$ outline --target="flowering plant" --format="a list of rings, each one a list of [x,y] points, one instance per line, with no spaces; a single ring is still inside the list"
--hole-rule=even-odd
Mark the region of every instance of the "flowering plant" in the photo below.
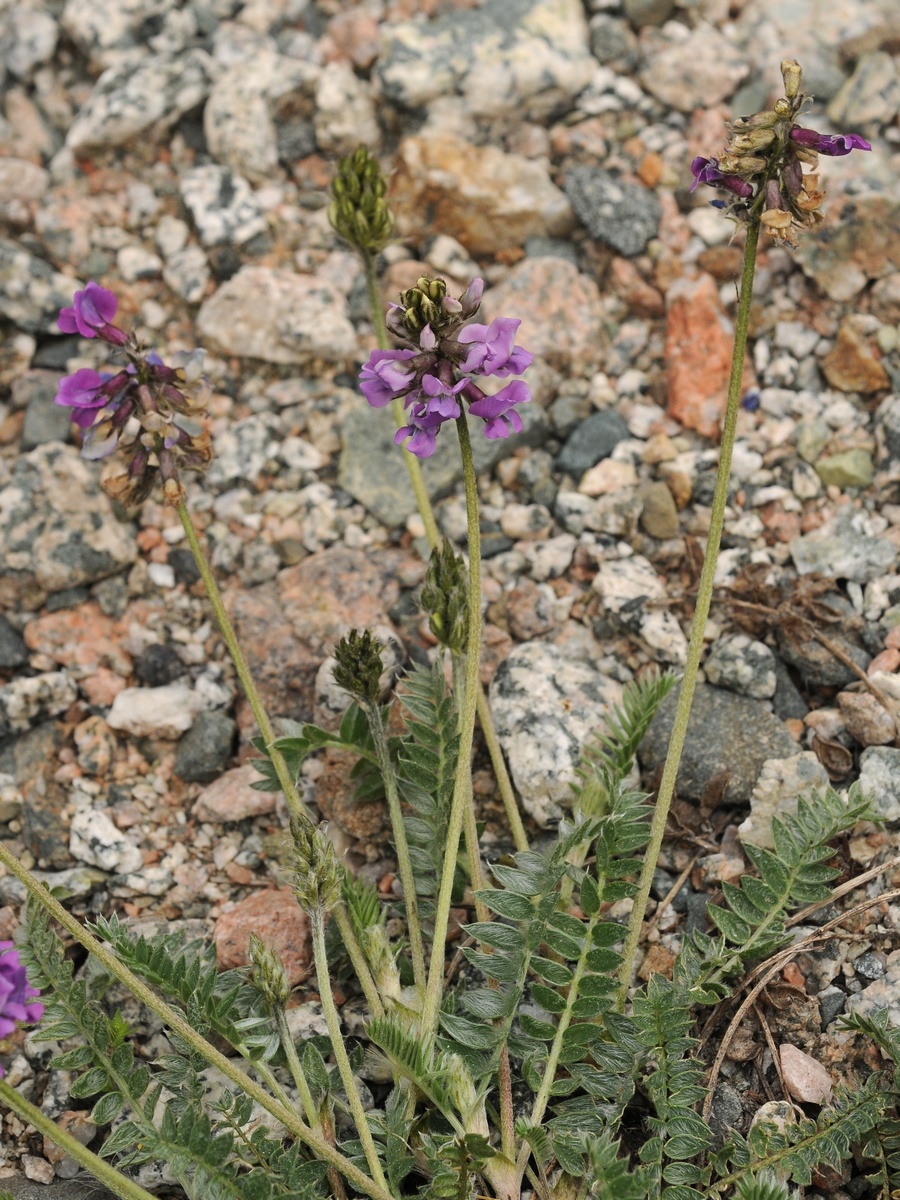
[[[854,149],[871,150],[871,145],[857,134],[824,135],[796,124],[797,117],[810,98],[800,91],[801,69],[794,60],[786,60],[780,64],[785,93],[770,110],[735,119],[729,124],[727,147],[718,158],[695,157],[691,165],[694,181],[692,191],[701,183],[730,193],[728,199],[711,202],[737,221],[746,225],[758,221],[773,238],[795,248],[797,229],[813,226],[822,219],[819,178],[815,171],[819,154],[834,157],[847,155]],[[810,174],[803,174],[803,164],[813,169]]]
[[[37,1023],[43,1015],[44,1006],[35,999],[41,992],[29,984],[25,968],[20,962],[18,953],[10,941],[0,941],[0,1038],[8,1036],[15,1028],[17,1022]],[[4,1071],[0,1064],[0,1077]]]
[[[112,497],[131,507],[142,502],[150,493],[159,476],[166,502],[175,506],[185,497],[178,468],[203,471],[213,457],[209,437],[202,422],[206,414],[202,383],[203,350],[177,354],[169,367],[155,352],[145,352],[134,337],[112,323],[119,305],[114,293],[92,281],[75,294],[73,305],[62,309],[57,322],[61,331],[100,339],[121,351],[128,360],[126,367],[114,373],[82,368],[61,380],[54,402],[70,409],[73,422],[84,431],[81,454],[91,460],[103,459],[120,449],[126,462],[122,470],[105,478],[104,487]]]
[[[503,377],[523,374],[534,356],[513,342],[520,320],[498,317],[488,325],[464,323],[477,313],[483,291],[483,281],[476,278],[458,300],[447,296],[445,280],[421,277],[415,287],[401,294],[399,303],[390,304],[386,325],[407,348],[396,350],[375,349],[361,371],[361,390],[372,407],[380,408],[402,398],[409,422],[398,430],[394,439],[398,444],[408,438],[406,449],[420,458],[434,454],[437,434],[444,423],[461,417],[463,400],[471,414],[484,420],[484,435],[490,439],[507,437],[511,431],[521,432],[523,425],[516,406],[531,401],[530,389],[522,380],[514,380],[495,393],[487,394],[474,382],[473,375]]]

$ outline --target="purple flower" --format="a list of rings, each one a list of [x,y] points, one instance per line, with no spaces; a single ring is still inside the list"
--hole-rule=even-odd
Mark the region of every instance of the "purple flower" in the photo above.
[[[63,308],[60,312],[57,323],[60,330],[65,333],[77,333],[86,338],[93,338],[99,335],[103,339],[117,345],[123,345],[127,340],[127,335],[121,330],[110,324],[117,311],[118,304],[116,295],[91,280],[83,290],[75,293],[73,306]]]
[[[407,371],[399,364],[415,356],[415,350],[374,350],[367,363],[363,366],[360,377],[360,387],[368,402],[372,407],[379,408],[386,406],[396,395],[401,393],[410,386],[411,378]]]
[[[485,420],[484,434],[488,439],[507,438],[510,431],[521,432],[523,428],[521,416],[515,409],[515,405],[530,402],[531,394],[527,384],[517,379],[508,384],[494,395],[483,397],[470,404],[468,412]]]
[[[461,329],[457,341],[470,347],[458,367],[462,372],[501,376],[521,374],[532,363],[533,355],[514,343],[515,333],[521,323],[518,319],[499,317],[489,325],[473,324]]]
[[[421,406],[421,412],[440,416],[443,421],[457,418],[460,414],[460,405],[457,397],[459,392],[466,387],[468,380],[464,379],[453,385],[444,384],[438,377],[430,375],[424,375],[421,380],[422,390],[428,398]]]
[[[394,439],[395,444],[401,444],[406,437],[411,438],[405,448],[419,458],[430,457],[435,451],[437,433],[446,419],[438,413],[427,412],[427,406],[420,406],[420,410],[410,413],[409,424],[398,429]]]
[[[856,134],[823,135],[813,130],[803,128],[795,125],[790,132],[790,138],[803,147],[824,155],[837,157],[848,155],[854,148],[871,152],[871,145],[864,139]]]
[[[54,403],[74,409],[71,415],[71,420],[85,430],[94,423],[99,410],[109,403],[109,395],[105,389],[109,378],[91,369],[83,368],[61,379]]]
[[[42,1018],[44,1011],[44,1004],[32,1002],[41,992],[28,983],[25,967],[20,964],[18,951],[14,950],[12,941],[1,941],[0,946],[0,1038],[6,1037],[13,1032],[18,1021],[34,1023]]]
[[[744,198],[751,196],[753,192],[752,186],[735,175],[726,175],[720,169],[716,159],[708,159],[698,156],[692,161],[691,168],[694,178],[694,182],[691,188],[692,193],[700,183],[711,186],[725,188]]]

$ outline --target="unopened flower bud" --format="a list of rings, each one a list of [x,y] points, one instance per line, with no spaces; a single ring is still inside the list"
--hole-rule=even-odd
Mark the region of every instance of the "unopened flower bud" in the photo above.
[[[458,318],[444,311],[443,304],[447,287],[446,282],[440,278],[432,279],[424,276],[419,278],[415,287],[401,293],[399,299],[403,314],[403,324],[410,334],[417,337],[427,325],[436,333],[449,325],[458,323]]]
[[[253,969],[252,982],[262,995],[271,1011],[286,1008],[291,991],[291,986],[281,958],[275,949],[262,941],[256,934],[251,932],[249,944],[249,956]]]
[[[376,704],[381,692],[380,679],[384,669],[381,653],[382,645],[369,630],[359,631],[353,628],[349,634],[342,638],[335,647],[333,676],[336,684],[361,703],[368,705]]]
[[[743,132],[750,130],[764,128],[773,128],[779,120],[779,114],[774,111],[763,111],[752,115],[735,118],[731,123],[731,128],[736,132]]]
[[[766,128],[757,128],[746,132],[736,133],[729,143],[729,147],[733,153],[742,154],[755,152],[766,147],[775,141],[776,135],[774,130]]]
[[[365,253],[375,254],[383,250],[393,235],[393,218],[385,199],[386,183],[377,159],[362,145],[352,154],[341,159],[332,187],[333,198],[328,210],[329,221],[339,236]]]
[[[323,913],[333,908],[340,898],[343,869],[338,861],[335,849],[323,829],[299,818],[291,820],[291,832],[296,870],[293,891],[300,906],[308,913]]]
[[[781,64],[781,72],[784,84],[785,96],[790,100],[797,96],[800,88],[802,73],[800,65],[794,60],[784,60]]]
[[[439,642],[458,655],[466,650],[468,627],[467,578],[463,559],[454,549],[449,540],[445,537],[440,548],[436,548],[431,552],[421,597],[422,608],[429,616],[429,628]]]

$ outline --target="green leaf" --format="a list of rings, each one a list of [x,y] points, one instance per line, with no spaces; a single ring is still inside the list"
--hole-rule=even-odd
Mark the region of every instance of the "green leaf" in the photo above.
[[[462,926],[466,933],[480,943],[504,951],[514,951],[521,950],[524,945],[524,939],[520,931],[516,928],[496,922],[476,922]]]
[[[528,1036],[543,1041],[550,1041],[556,1036],[556,1026],[548,1022],[538,1019],[527,1013],[520,1011],[517,1016],[522,1029]]]
[[[566,1006],[566,1001],[560,994],[551,988],[535,982],[531,984],[530,989],[532,997],[539,1005],[549,1013],[558,1014],[564,1011]]]
[[[531,956],[530,966],[538,976],[547,982],[557,986],[564,986],[570,983],[573,977],[571,969],[564,965],[553,960],[538,956]]]
[[[100,1100],[96,1103],[91,1113],[90,1119],[95,1125],[100,1126],[110,1124],[118,1115],[124,1104],[124,1098],[119,1092],[111,1092],[102,1096]]]
[[[586,917],[592,918],[600,911],[601,897],[596,883],[587,873],[581,881],[580,890],[580,906]]]
[[[88,1098],[102,1091],[106,1090],[109,1085],[109,1078],[106,1071],[98,1066],[88,1071],[73,1082],[70,1087],[70,1095],[76,1099]]]
[[[729,940],[739,946],[743,946],[749,939],[752,931],[751,926],[729,910],[708,903],[707,913],[713,922]]]
[[[479,1024],[454,1014],[441,1013],[440,1022],[445,1031],[456,1041],[462,1045],[473,1049],[482,1050],[492,1049],[498,1042],[503,1031],[487,1025]]]
[[[93,1063],[93,1054],[90,1046],[81,1046],[53,1058],[49,1065],[51,1069],[60,1070],[81,1070]]]
[[[475,897],[484,903],[501,916],[515,920],[530,920],[534,915],[534,906],[531,900],[519,894],[495,889],[480,889],[475,892]]]
[[[597,974],[616,971],[622,962],[622,957],[618,952],[605,948],[597,948],[589,951],[586,957],[586,965],[589,970]]]
[[[466,1010],[474,1016],[488,1020],[504,1017],[508,1015],[515,1002],[516,996],[514,992],[488,988],[478,988],[463,994],[461,1001]]]

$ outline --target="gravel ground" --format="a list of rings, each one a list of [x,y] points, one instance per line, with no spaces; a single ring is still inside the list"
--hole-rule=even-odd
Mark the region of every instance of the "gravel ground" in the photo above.
[[[424,540],[388,417],[364,404],[354,377],[375,343],[358,260],[331,234],[325,207],[337,157],[365,141],[389,168],[399,236],[380,261],[385,298],[431,272],[461,291],[475,274],[487,280],[483,313],[521,317],[518,341],[536,354],[523,433],[505,442],[477,441],[485,551],[486,681],[514,781],[536,838],[559,819],[582,745],[627,682],[652,667],[682,665],[714,479],[741,252],[726,221],[690,188],[690,159],[722,147],[725,119],[762,108],[780,92],[779,59],[798,57],[815,100],[806,125],[868,137],[873,152],[823,161],[827,221],[795,254],[770,244],[761,251],[729,510],[696,724],[689,735],[673,832],[660,863],[656,901],[684,874],[678,895],[656,913],[642,974],[664,969],[716,886],[746,869],[738,837],[766,844],[770,818],[805,789],[863,781],[886,825],[859,828],[839,852],[846,878],[886,863],[867,885],[873,895],[900,882],[900,754],[895,717],[900,707],[900,123],[899,29],[894,0],[821,5],[815,0],[487,0],[482,4],[276,0],[35,0],[0,11],[0,589],[0,838],[45,881],[67,887],[76,913],[120,913],[215,934],[223,966],[243,962],[249,930],[269,929],[302,982],[310,959],[304,928],[286,903],[277,856],[284,814],[248,784],[251,724],[174,513],[151,501],[130,521],[99,490],[100,466],[80,459],[65,412],[52,404],[59,374],[104,363],[104,346],[57,333],[56,313],[89,278],[117,292],[120,317],[163,355],[202,344],[208,351],[215,464],[188,494],[270,712],[300,720],[336,720],[327,654],[349,625],[373,625],[396,640],[398,659],[424,659],[433,647],[415,606]],[[832,1024],[842,1008],[888,1006],[900,1022],[900,906],[880,902],[824,950],[802,954],[784,973],[793,1003],[771,1017],[775,1037],[813,1055],[838,1080],[852,1053]],[[309,761],[304,786],[352,864],[390,896],[394,872],[381,805],[354,805],[345,763],[334,757]],[[78,1118],[46,1048],[19,1033],[0,1045],[9,1078],[54,1117]],[[726,1063],[715,1102],[721,1121],[744,1127],[776,1078],[764,1048]],[[0,1178],[65,1179],[68,1166],[9,1115],[1,1119]],[[466,527],[458,467],[449,438],[425,469],[443,531],[460,541]],[[490,855],[509,845],[486,756],[479,751],[475,784]],[[22,893],[17,881],[0,873],[0,940],[14,934]],[[665,710],[641,750],[648,787],[665,751]],[[815,612],[830,645],[796,635],[796,612]],[[315,1028],[316,999],[301,990],[301,1019]]]

